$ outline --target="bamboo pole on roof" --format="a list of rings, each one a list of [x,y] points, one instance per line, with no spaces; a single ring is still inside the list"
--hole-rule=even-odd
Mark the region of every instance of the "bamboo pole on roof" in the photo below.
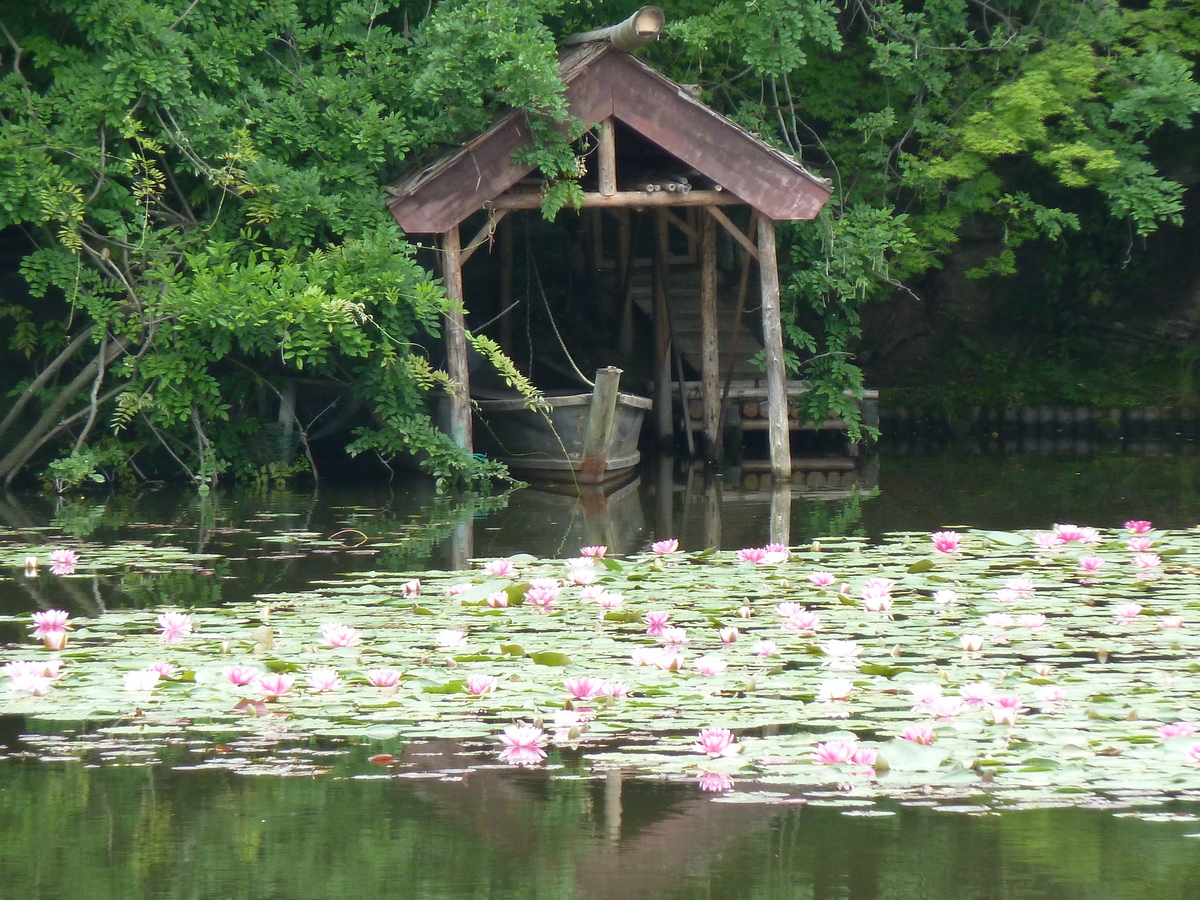
[[[447,373],[456,385],[449,398],[449,435],[453,441],[468,452],[473,452],[472,429],[469,395],[470,391],[461,260],[461,243],[459,229],[456,224],[442,235],[442,251],[443,281],[450,308],[446,313],[447,321],[445,335],[447,358]]]

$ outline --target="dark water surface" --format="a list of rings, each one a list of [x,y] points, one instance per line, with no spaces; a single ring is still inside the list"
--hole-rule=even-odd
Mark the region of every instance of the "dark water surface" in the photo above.
[[[67,762],[23,756],[23,721],[0,722],[0,853],[0,898],[430,898],[835,898],[849,900],[1167,900],[1200,897],[1200,801],[1140,806],[1138,797],[1119,798],[1110,808],[1055,808],[971,814],[904,804],[780,806],[744,792],[718,798],[687,784],[613,774],[591,778],[568,756],[554,757],[549,771],[514,771],[446,745],[415,744],[393,749],[407,765],[391,768],[368,763],[366,747],[333,757],[330,772],[318,777],[257,776],[224,771],[190,771],[187,746],[158,764]],[[13,613],[58,605],[78,616],[101,614],[105,607],[237,603],[267,591],[295,590],[348,571],[445,569],[470,557],[573,554],[581,544],[606,543],[617,553],[639,552],[652,539],[678,535],[684,548],[759,546],[770,536],[773,497],[750,479],[665,479],[651,471],[621,495],[585,500],[524,490],[502,499],[440,500],[421,487],[322,488],[315,494],[234,495],[160,491],[129,498],[0,498],[5,542],[106,544],[129,538],[216,554],[210,569],[159,576],[69,579],[9,577],[0,583],[0,611]],[[1059,457],[885,456],[863,474],[862,493],[791,491],[787,505],[791,541],[798,544],[834,534],[876,535],[964,525],[996,529],[1050,526],[1057,521],[1111,527],[1129,518],[1151,518],[1159,527],[1186,528],[1200,523],[1200,461],[1192,455]]]

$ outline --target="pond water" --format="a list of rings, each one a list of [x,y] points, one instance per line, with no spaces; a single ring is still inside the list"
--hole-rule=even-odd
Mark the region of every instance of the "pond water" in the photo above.
[[[1174,801],[1130,791],[1080,805],[993,812],[965,791],[959,804],[856,800],[834,792],[809,794],[805,805],[760,795],[753,784],[727,794],[706,794],[691,783],[613,772],[593,777],[576,753],[556,749],[544,769],[515,770],[449,740],[336,749],[308,740],[293,748],[299,758],[330,760],[322,769],[194,766],[199,751],[184,741],[157,755],[95,752],[80,759],[58,759],[36,735],[47,726],[13,715],[0,721],[0,897],[92,898],[614,897],[1043,900],[1191,897],[1200,885],[1200,793],[1184,789]],[[639,482],[613,497],[579,499],[526,490],[502,498],[438,499],[421,487],[322,487],[316,494],[210,495],[163,490],[131,498],[8,496],[0,501],[5,546],[130,540],[210,555],[201,566],[154,574],[89,579],[10,576],[0,589],[0,613],[17,616],[41,608],[64,608],[77,617],[98,617],[107,609],[228,606],[365,571],[414,572],[518,553],[563,557],[582,545],[604,543],[616,554],[639,553],[654,539],[676,536],[685,548],[760,546],[779,528],[780,501],[751,480],[672,477],[650,467]],[[886,533],[966,526],[988,529],[1045,528],[1063,520],[1111,528],[1130,518],[1153,519],[1158,528],[1192,529],[1200,518],[1200,462],[1186,446],[1150,456],[885,455],[863,467],[860,491],[791,491],[785,507],[791,544],[852,534],[876,540]],[[8,660],[29,637],[24,624],[1,625]],[[232,743],[220,753],[253,761],[259,747]]]

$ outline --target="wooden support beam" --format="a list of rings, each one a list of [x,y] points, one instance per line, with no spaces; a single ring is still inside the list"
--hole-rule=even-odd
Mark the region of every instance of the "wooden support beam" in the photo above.
[[[471,415],[469,395],[470,391],[461,260],[461,247],[459,230],[457,224],[442,235],[442,260],[444,288],[452,306],[446,313],[445,339],[447,356],[447,372],[456,385],[450,396],[449,434],[454,442],[469,452],[473,452]]]
[[[724,206],[741,205],[745,202],[728,191],[694,190],[688,193],[668,192],[619,191],[610,196],[597,192],[585,192],[582,207],[617,208],[626,207],[639,208],[682,206]],[[501,195],[483,204],[484,208],[493,209],[518,210],[541,209],[542,197],[537,193],[516,193]]]
[[[632,236],[631,211],[627,209],[621,209],[614,212],[618,223],[618,233],[616,262],[619,288],[620,320],[618,347],[621,353],[627,357],[632,354],[634,345],[633,332],[634,301],[631,289],[634,264]]]
[[[669,261],[667,219],[660,213],[654,217],[654,258],[653,301],[655,347],[654,370],[654,393],[653,398],[657,437],[663,444],[674,440],[674,418],[672,408],[671,362],[671,336],[667,298]]]
[[[700,261],[701,266],[700,297],[701,339],[702,344],[701,361],[701,387],[705,443],[704,451],[707,460],[718,461],[722,458],[723,443],[720,431],[720,414],[721,404],[719,358],[719,338],[717,313],[716,258],[716,238],[714,221],[709,215],[701,218]]]
[[[768,397],[769,436],[772,479],[782,482],[791,478],[790,432],[787,417],[786,375],[784,360],[776,247],[775,223],[769,216],[760,215],[758,237],[763,339]]]
[[[615,144],[615,131],[614,120],[610,117],[603,120],[599,125],[599,146],[598,150],[599,170],[599,194],[609,197],[614,196],[617,192],[616,155]]]
[[[664,210],[669,221],[678,228],[689,238],[693,241],[699,242],[700,238],[699,234],[695,228],[688,222],[675,213],[669,208]]]
[[[477,249],[485,243],[490,244],[500,221],[508,214],[506,210],[489,211],[488,219],[466,246],[461,251],[459,255],[459,263],[460,269]]]
[[[753,242],[753,225],[750,238],[742,232],[733,221],[715,206],[706,207],[709,214],[719,222],[740,245],[754,258],[758,259],[759,253]]]

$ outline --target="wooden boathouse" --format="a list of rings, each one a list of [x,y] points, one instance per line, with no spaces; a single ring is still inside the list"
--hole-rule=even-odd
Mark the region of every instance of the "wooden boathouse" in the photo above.
[[[673,395],[678,393],[690,444],[694,427],[702,440],[698,449],[712,460],[721,457],[723,397],[728,404],[733,361],[723,367],[718,318],[717,228],[729,235],[743,260],[742,294],[752,262],[757,262],[764,375],[761,371],[771,476],[787,480],[792,471],[789,406],[801,383],[786,380],[776,250],[776,221],[814,219],[832,192],[828,182],[701,102],[693,89],[676,84],[628,52],[657,36],[662,24],[662,12],[648,6],[620,26],[574,37],[559,58],[570,113],[584,123],[594,151],[586,154],[581,212],[616,227],[616,266],[628,265],[631,211],[650,213],[654,223],[653,271],[648,310],[653,322],[653,418],[660,438],[668,438],[674,430]],[[481,247],[491,247],[502,219],[516,211],[540,209],[542,201],[533,166],[514,163],[514,156],[532,141],[526,113],[514,110],[500,116],[489,129],[405,175],[390,187],[389,211],[408,235],[436,235],[445,289],[454,306],[446,326],[447,373],[465,389],[451,398],[449,433],[462,446],[473,449],[462,266]],[[668,297],[671,265],[670,230],[684,231],[699,263],[698,379],[686,386],[679,374],[678,344],[673,350]],[[646,159],[648,149],[670,171],[666,178],[648,176],[634,161]],[[469,218],[472,231],[464,245],[462,229]]]

